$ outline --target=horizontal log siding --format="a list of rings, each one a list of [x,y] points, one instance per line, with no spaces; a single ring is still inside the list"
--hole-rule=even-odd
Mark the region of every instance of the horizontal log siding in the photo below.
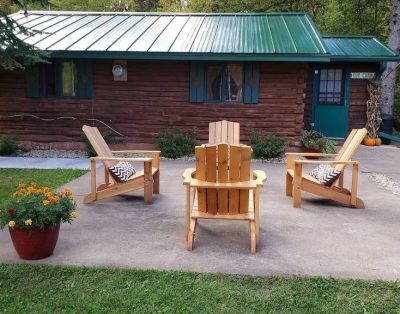
[[[35,143],[49,144],[53,147],[61,147],[72,148],[81,146],[81,126],[85,123],[93,124],[85,119],[93,118],[103,121],[128,137],[126,141],[128,147],[150,147],[154,136],[160,130],[172,127],[177,127],[188,130],[196,126],[199,142],[206,142],[208,138],[208,122],[225,119],[241,122],[242,141],[247,141],[250,129],[287,136],[297,141],[303,127],[303,117],[307,70],[307,63],[265,63],[260,65],[260,85],[259,104],[194,104],[189,102],[189,62],[128,62],[128,82],[114,81],[111,73],[112,61],[96,60],[93,64],[93,99],[25,98],[25,80],[23,71],[0,72],[0,135],[15,134],[23,141]],[[16,114],[33,114],[46,119],[61,117],[74,117],[78,120],[62,119],[51,121],[44,121],[31,118],[4,118]],[[94,124],[105,130],[101,123]]]
[[[349,131],[354,128],[363,128],[366,123],[366,103],[369,98],[367,88],[368,80],[352,79],[350,83],[350,94],[349,117]],[[312,118],[312,100],[313,78],[315,67],[310,67],[308,74],[306,91],[304,120],[305,128],[309,129]],[[351,67],[351,72],[378,72],[380,66],[376,64],[356,64]],[[331,68],[335,68],[333,64]]]
[[[358,79],[352,79],[350,83],[351,87],[350,97],[349,118],[349,130],[356,128],[361,128],[365,127],[366,121],[367,102],[369,98],[369,95],[367,90],[368,80]],[[378,72],[379,68],[378,64],[361,64],[359,65],[354,65],[352,68],[352,72]]]

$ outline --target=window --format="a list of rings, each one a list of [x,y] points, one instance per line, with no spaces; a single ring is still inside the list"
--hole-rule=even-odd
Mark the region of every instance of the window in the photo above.
[[[51,64],[44,64],[42,70],[42,92],[43,96],[75,97],[78,96],[78,85],[77,66],[75,62],[71,61],[67,61],[65,62],[54,62]]]
[[[189,99],[190,103],[233,103],[258,104],[260,74],[259,67],[259,63],[244,62],[243,64],[235,63],[227,63],[223,64],[209,63],[201,61],[194,61],[190,63]]]
[[[228,64],[226,65],[210,65],[206,67],[206,100],[212,102],[242,102],[243,98],[243,66],[238,64]]]
[[[319,94],[318,98],[320,104],[333,105],[340,105],[344,102],[342,101],[343,97],[343,69],[321,69],[320,75],[319,90]]]

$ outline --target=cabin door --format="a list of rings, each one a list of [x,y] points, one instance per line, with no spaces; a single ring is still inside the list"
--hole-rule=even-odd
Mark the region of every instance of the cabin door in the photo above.
[[[350,72],[344,68],[319,68],[314,71],[313,90],[313,106],[312,115],[313,129],[322,132],[325,136],[333,138],[343,138],[347,137],[348,127],[349,87],[350,77]]]

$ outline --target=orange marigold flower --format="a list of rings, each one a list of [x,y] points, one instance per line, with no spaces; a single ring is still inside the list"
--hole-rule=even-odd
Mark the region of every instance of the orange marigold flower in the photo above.
[[[43,202],[43,205],[47,206],[50,202],[50,201],[46,199],[47,200],[43,200],[42,204]]]

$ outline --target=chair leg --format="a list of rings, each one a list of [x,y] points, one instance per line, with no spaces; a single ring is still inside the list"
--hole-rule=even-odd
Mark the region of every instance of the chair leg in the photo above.
[[[151,172],[152,170],[152,163],[150,162],[145,162],[144,165],[144,200],[145,204],[150,205],[152,204],[153,186],[153,177]]]
[[[160,171],[158,171],[158,173],[157,171],[153,177],[154,182],[153,183],[153,193],[155,194],[159,194],[160,192]]]
[[[187,239],[187,250],[192,251],[193,247],[195,231],[196,227],[197,220],[196,218],[192,218],[191,220],[190,227]]]
[[[286,175],[286,196],[288,196],[292,197],[293,195],[293,183],[291,175],[290,176],[287,172]]]
[[[301,191],[302,171],[302,165],[298,163],[295,163],[295,171],[293,179],[293,207],[298,208],[302,207],[301,206]]]
[[[251,244],[250,249],[251,253],[256,253],[256,226],[254,221],[250,221],[249,223],[250,229],[250,238]]]

